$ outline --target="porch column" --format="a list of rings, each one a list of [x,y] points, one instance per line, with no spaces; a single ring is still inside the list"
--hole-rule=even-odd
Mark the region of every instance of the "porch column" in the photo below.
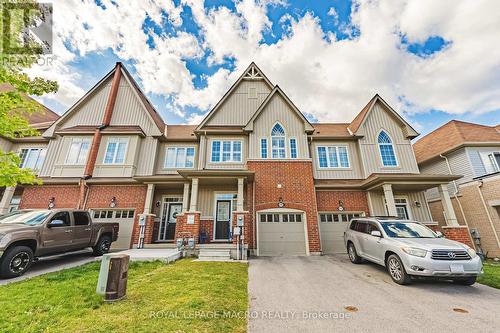
[[[155,185],[153,184],[148,184],[147,187],[147,191],[145,200],[144,213],[145,214],[151,214],[152,203],[154,195]]]
[[[236,211],[238,212],[242,212],[244,208],[243,209],[243,204],[244,182],[244,178],[238,178],[238,185],[237,200]]]
[[[191,192],[190,211],[193,212],[197,211],[197,207],[198,187],[198,182],[199,182],[198,178],[194,178],[192,179]]]
[[[12,187],[6,187],[3,194],[2,198],[0,202],[0,215],[8,213],[9,207],[10,204],[15,191],[16,186]]]
[[[384,184],[383,187],[384,194],[386,202],[389,217],[390,216],[397,216],[397,212],[393,193],[391,184]]]
[[[438,187],[439,194],[441,199],[441,202],[443,207],[445,218],[447,226],[459,226],[452,203],[450,198],[448,189],[447,184],[440,184]]]
[[[190,184],[187,182],[185,183],[184,184],[183,196],[182,207],[182,212],[186,212],[188,210],[189,200],[189,188]]]

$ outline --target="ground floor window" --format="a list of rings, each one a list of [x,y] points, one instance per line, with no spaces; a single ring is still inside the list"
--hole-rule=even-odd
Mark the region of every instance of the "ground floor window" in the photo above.
[[[332,223],[349,222],[351,219],[364,216],[366,214],[363,212],[324,212],[326,213],[321,213],[319,214],[320,222],[327,223]]]
[[[134,216],[134,210],[104,210],[106,209],[101,210],[97,209],[99,210],[93,210],[92,216],[96,219],[126,219],[133,218]]]

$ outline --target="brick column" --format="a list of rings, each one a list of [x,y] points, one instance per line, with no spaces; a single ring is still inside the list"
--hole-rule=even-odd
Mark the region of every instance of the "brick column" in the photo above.
[[[176,220],[175,239],[182,238],[194,238],[197,245],[199,243],[200,225],[201,224],[200,220],[201,214],[200,212],[185,212],[185,213],[177,215]]]
[[[144,238],[144,244],[151,244],[153,241],[154,237],[153,233],[154,229],[154,219],[155,215],[149,214],[147,215],[146,216],[146,220]]]
[[[476,248],[474,246],[467,226],[443,226],[442,229],[444,236],[448,239],[449,239],[460,242],[467,245],[472,248]]]
[[[234,229],[237,225],[237,221],[238,215],[243,216],[244,222],[243,232],[244,240],[244,244],[247,245],[253,244],[252,235],[253,233],[251,221],[251,216],[250,212],[246,211],[241,211],[243,212],[233,212],[232,221],[232,226],[231,231],[232,233]],[[236,244],[237,241],[236,236],[233,235],[232,244]]]
[[[383,187],[384,195],[386,202],[389,217],[390,216],[397,216],[397,212],[396,208],[395,201],[392,189],[392,185],[390,184],[384,184]]]

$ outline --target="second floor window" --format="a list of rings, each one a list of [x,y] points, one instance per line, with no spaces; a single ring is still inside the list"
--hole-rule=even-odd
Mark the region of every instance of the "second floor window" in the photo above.
[[[195,147],[168,147],[166,154],[165,162],[164,164],[165,168],[194,168],[194,163]]]
[[[389,167],[398,166],[393,145],[392,141],[389,135],[385,131],[381,131],[378,136],[377,141],[379,146],[380,154],[383,166]]]
[[[319,167],[322,168],[349,168],[350,166],[347,146],[318,146],[317,148]]]
[[[24,148],[26,149],[21,149],[20,154],[21,161],[20,166],[22,168],[28,168],[36,170],[40,169],[44,161],[46,153],[46,148]]]
[[[267,140],[266,138],[262,138],[261,141],[261,158],[266,159],[268,157],[267,144]]]
[[[495,173],[500,171],[500,152],[496,152],[489,154],[488,157]]]
[[[272,155],[270,156],[274,159],[282,159],[286,158],[285,141],[285,132],[282,126],[278,123],[276,123],[272,129],[271,132],[271,149]]]
[[[128,138],[109,138],[105,155],[104,160],[104,164],[123,164],[125,160],[126,151],[128,143]]]
[[[295,138],[291,138],[290,141],[290,158],[295,159],[297,158],[297,147],[296,140]]]
[[[217,140],[212,142],[211,162],[241,162],[242,158],[242,142],[239,140],[225,140],[221,141]]]
[[[73,138],[64,164],[75,165],[81,165],[85,164],[89,150],[90,146],[90,138]]]

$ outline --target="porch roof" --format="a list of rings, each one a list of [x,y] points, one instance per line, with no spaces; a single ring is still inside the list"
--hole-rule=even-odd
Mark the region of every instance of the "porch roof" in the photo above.
[[[370,176],[363,180],[358,179],[338,180],[323,180],[315,179],[315,187],[319,189],[351,189],[374,190],[381,188],[385,184],[391,184],[394,190],[426,190],[437,186],[441,184],[445,184],[463,177],[460,175],[448,175],[426,174],[391,174],[373,173]]]
[[[205,178],[245,178],[251,182],[254,178],[254,172],[247,170],[236,169],[234,170],[178,170],[178,173],[183,177],[187,179],[198,178],[202,179]]]

